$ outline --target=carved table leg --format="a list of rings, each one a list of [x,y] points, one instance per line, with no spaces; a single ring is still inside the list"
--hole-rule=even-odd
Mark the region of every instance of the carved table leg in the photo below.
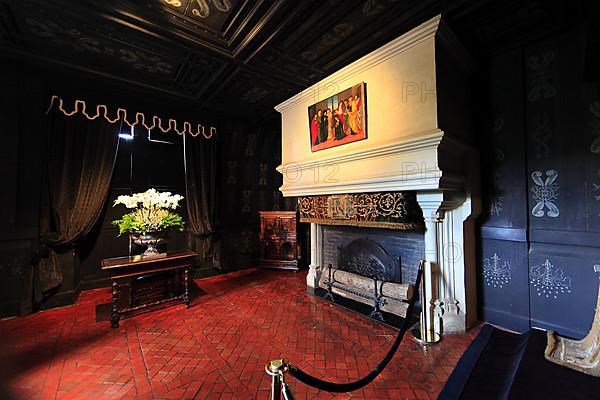
[[[113,279],[112,284],[112,298],[111,321],[111,327],[116,329],[119,325],[119,321],[118,300],[118,284],[117,279]]]
[[[134,301],[134,294],[133,283],[133,279],[131,278],[129,278],[129,307],[133,307]]]
[[[189,267],[184,268],[184,292],[183,301],[187,309],[188,308],[189,308],[190,303],[189,290]]]

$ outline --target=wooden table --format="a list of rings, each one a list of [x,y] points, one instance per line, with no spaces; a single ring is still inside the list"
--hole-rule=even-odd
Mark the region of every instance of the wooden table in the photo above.
[[[168,252],[165,254],[154,257],[130,256],[111,258],[105,259],[101,261],[101,269],[108,272],[112,281],[112,293],[111,326],[114,328],[118,327],[120,318],[125,315],[134,311],[181,299],[185,306],[189,307],[190,301],[189,292],[190,268],[198,254],[191,251],[181,251],[179,252]],[[184,292],[180,295],[161,299],[150,303],[147,303],[134,307],[131,302],[128,307],[119,308],[119,283],[126,280],[131,284],[132,278],[161,273],[167,271],[175,271],[178,270],[183,270],[184,276]]]

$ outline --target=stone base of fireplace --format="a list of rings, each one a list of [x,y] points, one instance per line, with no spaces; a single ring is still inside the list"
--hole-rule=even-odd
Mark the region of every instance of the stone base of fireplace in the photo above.
[[[457,306],[448,306],[444,304],[442,307],[443,311],[442,320],[442,325],[437,327],[436,331],[442,334],[445,333],[461,333],[466,331],[470,326],[467,325],[466,317],[465,313],[460,310]],[[456,299],[447,299],[448,304],[452,302],[456,303]]]

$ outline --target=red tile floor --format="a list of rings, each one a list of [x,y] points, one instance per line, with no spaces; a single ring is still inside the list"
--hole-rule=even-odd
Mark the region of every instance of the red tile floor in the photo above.
[[[267,361],[282,357],[315,376],[342,382],[353,380],[368,373],[386,353],[397,330],[305,294],[305,273],[251,270],[195,281],[204,293],[194,299],[189,310],[179,305],[121,320],[119,329],[111,329],[108,321],[96,322],[96,305],[110,301],[109,288],[83,292],[75,305],[23,317],[0,321],[0,378],[11,399],[263,399],[269,398],[270,380],[263,370]],[[390,364],[375,381],[363,389],[351,393],[335,394],[319,392],[287,377],[296,399],[426,399],[435,398],[461,355],[476,333],[472,331],[466,334],[445,336],[441,344],[424,349],[407,336]]]

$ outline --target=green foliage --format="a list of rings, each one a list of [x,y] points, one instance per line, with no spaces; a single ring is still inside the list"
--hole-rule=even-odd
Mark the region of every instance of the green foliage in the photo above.
[[[176,229],[183,232],[184,227],[184,223],[181,216],[170,211],[177,208],[179,202],[183,197],[176,194],[174,195],[169,192],[159,192],[152,188],[145,192],[119,196],[115,201],[113,206],[121,204],[130,209],[134,209],[130,213],[126,214],[120,219],[111,222],[119,228],[119,236],[125,232],[146,234],[147,232],[158,231],[169,229]]]
[[[184,227],[184,223],[182,218],[180,215],[173,213],[169,213],[165,216],[164,216],[159,226],[163,229],[176,229],[179,231],[183,231]]]
[[[153,220],[149,220],[146,214],[137,210],[126,214],[120,219],[112,221],[112,224],[119,227],[119,236],[125,233],[138,233],[145,234],[150,231],[154,231],[170,229],[175,229],[179,231],[184,231],[184,222],[181,216],[177,214],[169,212],[165,210],[161,210],[160,217],[159,219],[153,218]]]

